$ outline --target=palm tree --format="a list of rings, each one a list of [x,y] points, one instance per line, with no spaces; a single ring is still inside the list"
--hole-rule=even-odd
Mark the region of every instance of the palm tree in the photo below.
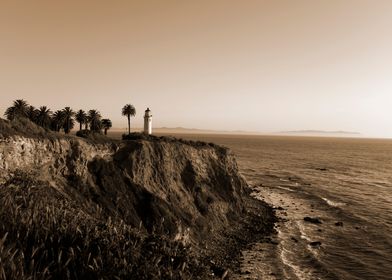
[[[29,105],[31,106],[28,106],[27,111],[27,117],[31,120],[29,121],[36,122],[37,118],[37,113],[38,113],[37,109],[33,106]]]
[[[29,106],[27,102],[26,101],[22,99],[18,99],[13,102],[13,106],[10,107],[6,109],[5,114],[4,114],[8,120],[12,120],[18,117],[26,117],[27,119],[28,106]]]
[[[73,127],[74,126],[74,122],[73,117],[75,114],[73,110],[69,107],[65,107],[62,111],[63,111],[64,117],[64,130],[65,134],[68,134]]]
[[[52,130],[59,132],[62,127],[64,127],[65,119],[64,112],[62,110],[58,110],[53,114],[52,119]]]
[[[101,114],[96,110],[89,110],[88,115],[88,121],[90,124],[90,130],[92,131],[99,132],[101,128]]]
[[[128,120],[128,132],[130,135],[130,117],[136,115],[136,111],[134,106],[130,104],[126,104],[122,109],[122,114],[123,116],[127,116]]]
[[[37,114],[37,124],[45,128],[49,128],[49,127],[51,123],[51,115],[52,113],[49,108],[46,107],[48,106],[42,106],[38,109]]]
[[[87,119],[87,115],[84,110],[80,110],[76,112],[75,117],[76,121],[78,122],[80,126],[79,130],[82,130],[82,125],[83,123],[86,124],[86,130],[87,128],[87,123],[88,123]]]
[[[11,107],[8,107],[5,112],[4,114],[8,120],[12,120],[15,119],[16,116],[15,109],[12,105]]]
[[[111,128],[112,127],[112,123],[110,119],[102,119],[101,123],[104,130],[104,134],[107,135],[107,130]]]

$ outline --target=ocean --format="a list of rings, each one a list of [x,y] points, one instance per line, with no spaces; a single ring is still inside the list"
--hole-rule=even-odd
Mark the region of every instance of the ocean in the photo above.
[[[237,279],[392,279],[392,140],[302,137],[211,135],[180,135],[184,138],[201,140],[224,145],[230,148],[235,154],[241,171],[253,190],[253,195],[273,205],[280,220],[276,225],[277,234],[272,242],[255,244],[248,250],[244,251],[241,268],[242,272]]]

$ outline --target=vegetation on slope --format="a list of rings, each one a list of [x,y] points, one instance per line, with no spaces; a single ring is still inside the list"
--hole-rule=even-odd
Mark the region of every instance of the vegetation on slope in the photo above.
[[[144,230],[127,225],[124,221],[118,218],[104,215],[102,209],[96,204],[90,201],[82,205],[75,201],[68,199],[60,192],[48,186],[46,182],[35,181],[30,175],[23,172],[18,172],[0,188],[0,256],[0,279],[120,279],[124,277],[128,279],[193,279],[197,278],[204,279],[208,278],[208,270],[194,258],[191,248],[179,241],[174,241],[161,234],[159,228],[148,234]]]
[[[26,118],[17,118],[11,121],[2,119],[0,117],[0,137],[4,138],[16,135],[18,135],[31,138],[35,138],[39,137],[48,139],[55,138],[59,138],[60,135],[43,128],[37,125]]]

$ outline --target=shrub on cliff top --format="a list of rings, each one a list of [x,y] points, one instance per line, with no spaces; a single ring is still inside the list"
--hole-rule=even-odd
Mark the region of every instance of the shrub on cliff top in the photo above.
[[[93,141],[95,143],[105,143],[112,140],[110,139],[106,136],[99,132],[97,132],[89,130],[81,130],[76,132],[76,136]]]
[[[153,139],[154,136],[149,135],[142,133],[132,132],[134,133],[124,134],[122,136],[122,140],[144,140]]]

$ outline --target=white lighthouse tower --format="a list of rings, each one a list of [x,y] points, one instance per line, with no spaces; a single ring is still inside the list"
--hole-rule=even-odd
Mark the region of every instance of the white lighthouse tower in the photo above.
[[[151,112],[149,108],[148,107],[146,111],[145,109],[144,122],[144,133],[150,135],[152,132],[152,117]]]

